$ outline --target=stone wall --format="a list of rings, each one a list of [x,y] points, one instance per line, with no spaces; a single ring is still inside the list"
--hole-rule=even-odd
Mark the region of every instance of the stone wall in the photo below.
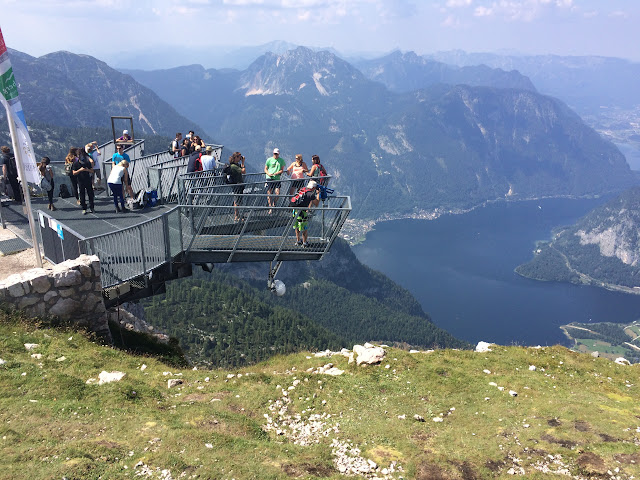
[[[78,327],[95,333],[110,344],[112,340],[108,325],[107,314],[103,300],[99,260],[97,256],[82,255],[76,259],[66,261],[47,269],[37,268],[13,275],[0,282],[0,301],[23,311],[29,316],[42,318],[50,316],[57,317]]]

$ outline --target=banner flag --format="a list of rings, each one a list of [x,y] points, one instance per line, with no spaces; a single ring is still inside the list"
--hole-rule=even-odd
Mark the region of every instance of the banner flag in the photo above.
[[[17,138],[13,139],[16,146],[20,148],[20,152],[14,152],[17,159],[21,157],[26,179],[20,179],[32,183],[39,184],[40,176],[24,114],[18,94],[18,90],[8,53],[1,30],[0,31],[0,102],[4,106],[8,116],[8,121],[13,122],[15,131]]]

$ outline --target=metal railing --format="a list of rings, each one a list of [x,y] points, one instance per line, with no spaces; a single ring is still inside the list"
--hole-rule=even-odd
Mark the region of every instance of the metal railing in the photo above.
[[[67,260],[75,259],[82,253],[80,243],[85,239],[82,235],[72,229],[61,223],[51,216],[39,210],[38,212],[39,218],[39,228],[40,240],[43,248],[44,256],[49,262],[57,264]]]
[[[170,186],[177,183],[177,179],[178,175],[186,173],[189,161],[189,156],[179,157],[174,157],[172,153],[167,151],[135,158],[130,154],[131,160],[130,165],[128,170],[131,181],[131,185],[134,192],[138,192],[142,190],[155,189],[160,185],[160,188],[164,187],[162,197],[165,203],[174,202],[177,200],[177,186]],[[212,144],[207,146],[213,147],[212,156],[219,161],[222,153],[223,145]],[[105,161],[103,169],[105,178],[106,179],[110,173],[113,166],[109,156],[109,160]],[[158,170],[163,170],[167,170],[159,174]],[[129,154],[129,148],[124,151]],[[157,196],[161,198],[160,191]]]
[[[189,256],[197,252],[218,252],[217,261],[231,262],[235,259],[241,261],[250,255],[263,260],[277,261],[283,254],[289,259],[295,259],[295,254],[301,259],[309,258],[309,254],[319,254],[319,258],[327,252],[343,225],[351,209],[350,197],[329,197],[315,208],[307,209],[294,209],[289,206],[268,206],[265,194],[248,194],[238,195],[231,192],[210,194],[208,196],[216,199],[209,205],[197,205],[179,206],[189,219],[188,226],[183,227],[189,233],[190,243],[185,243],[185,253]],[[293,226],[300,211],[308,212],[306,217],[309,246],[303,247],[296,244],[296,238]],[[275,199],[279,205],[284,200],[288,201],[289,197],[281,195]]]
[[[306,177],[302,179],[292,179],[285,176],[279,180],[267,180],[264,173],[248,173],[243,176],[244,184],[227,184],[220,168],[208,171],[196,172],[180,175],[178,182],[178,203],[182,205],[202,204],[203,194],[219,192],[229,188],[242,186],[243,193],[252,193],[265,195],[265,200],[268,192],[275,192],[278,187],[281,195],[293,195],[298,188],[307,185],[308,181],[313,179],[324,186],[328,186],[332,176],[316,177]],[[283,200],[279,206],[286,206]]]
[[[132,189],[136,192],[148,189],[148,168],[166,161],[173,160],[173,155],[167,151],[144,156],[137,158],[131,155],[131,161],[128,171],[131,181]],[[103,163],[103,176],[105,183],[105,187],[107,187],[106,182],[113,166],[110,155]],[[125,152],[129,154],[128,148]]]
[[[159,266],[169,263],[183,251],[182,223],[183,219],[178,206],[161,216],[122,230],[80,240],[80,247],[83,253],[96,255],[100,258],[101,264],[102,286],[107,288],[141,276],[147,275]]]

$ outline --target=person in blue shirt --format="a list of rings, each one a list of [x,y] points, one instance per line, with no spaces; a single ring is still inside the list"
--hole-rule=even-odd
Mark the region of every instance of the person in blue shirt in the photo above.
[[[126,160],[130,163],[130,158],[128,154],[124,153],[124,149],[123,145],[117,145],[116,148],[116,153],[113,154],[112,159],[113,164],[116,165],[122,160]]]

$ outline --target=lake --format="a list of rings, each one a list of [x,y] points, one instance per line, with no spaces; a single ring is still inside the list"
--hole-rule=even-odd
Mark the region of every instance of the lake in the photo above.
[[[436,324],[459,338],[474,343],[481,340],[504,344],[537,345],[568,344],[559,326],[571,322],[630,322],[640,317],[640,296],[613,292],[598,288],[554,282],[540,282],[521,277],[514,272],[515,267],[531,259],[536,240],[550,240],[552,229],[557,226],[569,225],[606,200],[547,199],[522,202],[499,202],[462,215],[445,215],[436,220],[399,220],[380,223],[354,251],[361,262],[385,274],[411,292]]]

